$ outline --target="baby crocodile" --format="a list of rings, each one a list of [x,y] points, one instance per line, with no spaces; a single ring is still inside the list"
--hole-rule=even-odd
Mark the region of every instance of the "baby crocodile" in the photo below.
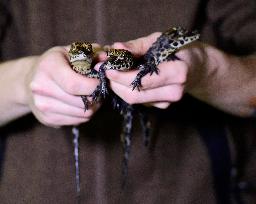
[[[122,71],[131,69],[133,66],[135,61],[132,54],[128,50],[120,49],[112,49],[106,50],[107,55],[108,59],[99,67],[99,72],[91,67],[94,53],[91,43],[87,42],[72,42],[68,55],[69,53],[70,62],[74,71],[78,73],[86,76],[90,78],[100,78],[100,83],[97,87],[95,91],[91,94],[93,101],[91,102],[97,102],[101,97],[105,98],[107,96],[108,92],[105,70],[113,69],[114,70],[122,70]],[[81,96],[83,100],[85,106],[85,110],[89,109],[88,108],[89,102],[86,96]]]
[[[121,136],[121,140],[123,145],[124,156],[123,161],[123,169],[124,181],[127,176],[128,168],[128,162],[131,144],[131,140],[132,124],[134,113],[139,113],[140,118],[143,130],[144,139],[149,137],[149,132],[150,124],[145,113],[124,101],[110,90],[108,90],[107,81],[105,73],[105,70],[113,69],[114,70],[122,70],[122,71],[131,69],[133,66],[135,61],[132,54],[129,51],[121,49],[110,49],[106,51],[108,58],[100,67],[98,72],[94,69],[92,67],[93,56],[94,54],[92,46],[89,42],[73,42],[69,51],[69,56],[72,69],[76,72],[91,78],[99,78],[100,82],[95,91],[90,95],[88,95],[92,97],[92,103],[96,102],[108,95],[112,98],[113,106],[116,109],[118,109],[123,117],[123,124]],[[74,142],[74,149],[76,173],[76,177],[77,191],[80,192],[79,182],[80,184],[79,178],[78,147],[79,147],[78,143],[79,131],[76,127],[73,128]],[[85,112],[90,104],[86,96],[81,96],[85,107]],[[145,143],[147,143],[146,139],[145,139]]]
[[[91,44],[86,42],[76,42],[72,44],[69,52],[70,60],[72,67],[75,71],[88,77],[100,79],[100,83],[91,95],[93,99],[92,102],[95,102],[99,100],[103,97],[104,99],[108,94],[108,89],[105,71],[109,69],[119,70],[123,71],[128,70],[135,66],[135,60],[130,52],[126,50],[111,49],[107,51],[108,58],[100,67],[98,72],[90,67],[91,66],[93,55],[93,50]],[[175,54],[179,49],[192,42],[198,39],[200,35],[195,31],[190,32],[181,27],[173,27],[162,34],[152,45],[143,57],[143,63],[138,66],[139,72],[134,80],[131,84],[134,90],[136,87],[139,91],[142,86],[141,81],[142,77],[149,73],[151,75],[154,73],[158,74],[159,71],[157,67],[159,64],[165,61],[175,60],[180,59]],[[116,95],[112,93],[113,106],[119,108],[119,109],[124,118],[123,128],[121,137],[123,145],[124,152],[123,169],[123,173],[126,178],[127,172],[128,161],[131,143],[131,138],[132,122],[134,113],[137,109],[133,106],[128,104]],[[144,140],[147,145],[148,142],[150,125],[145,113],[139,111],[141,121],[144,134]],[[87,111],[89,103],[86,96],[81,96]]]
[[[190,43],[194,42],[194,41],[199,39],[200,36],[197,31],[194,31],[190,32],[187,30],[181,27],[173,27],[162,33],[163,34],[159,37],[157,39],[152,45],[143,57],[143,64],[138,65],[138,69],[140,70],[135,79],[131,84],[133,88],[133,91],[136,87],[139,91],[142,86],[141,83],[142,76],[143,77],[150,72],[150,76],[154,73],[158,74],[159,71],[157,67],[161,62],[179,59],[175,54],[179,49]]]
[[[135,63],[135,60],[133,56],[128,50],[120,49],[110,49],[106,51],[108,58],[108,60],[101,65],[99,69],[99,72],[100,84],[97,88],[99,91],[100,95],[104,97],[105,98],[108,93],[106,77],[105,72],[105,70],[115,70],[124,71],[129,70],[134,67]]]
[[[72,66],[71,66],[74,71],[78,73],[86,76],[90,78],[99,78],[98,73],[96,70],[91,68],[91,66],[93,58],[93,49],[91,43],[87,42],[75,42],[71,44],[71,47],[68,54],[69,54],[70,62]],[[81,96],[82,99],[84,104],[85,112],[88,108],[90,103],[89,102],[86,96]]]

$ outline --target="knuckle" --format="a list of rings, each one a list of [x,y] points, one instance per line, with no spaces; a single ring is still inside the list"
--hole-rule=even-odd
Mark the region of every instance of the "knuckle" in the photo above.
[[[183,88],[179,86],[175,89],[175,90],[172,95],[172,100],[174,101],[178,101],[182,98],[183,94]]]
[[[57,116],[51,115],[50,114],[45,117],[45,121],[48,125],[49,126],[53,126],[60,125],[61,124],[61,120],[56,117]]]
[[[113,48],[118,49],[124,49],[124,47],[123,43],[119,42],[114,42],[112,46]]]
[[[168,92],[169,94],[166,95],[168,96],[167,100],[173,102],[179,101],[182,97],[183,95],[183,90],[182,86],[180,86],[174,87],[176,88],[170,86]]]
[[[47,92],[47,86],[45,86],[41,83],[38,81],[34,80],[29,84],[29,88],[32,93],[37,94],[45,95],[46,94],[50,91],[48,90]]]
[[[137,101],[135,95],[133,93],[127,92],[122,99],[126,101],[128,104],[132,105],[136,103]]]
[[[30,82],[29,86],[29,90],[30,88],[31,92],[35,93],[33,92],[37,92],[41,89],[40,84],[39,84],[35,81],[34,80]]]
[[[87,118],[91,118],[94,113],[94,111],[90,109],[88,111],[87,109],[84,113],[84,116]]]
[[[183,84],[184,83],[186,82],[187,78],[187,71],[188,69],[186,65],[184,64],[182,64],[177,71],[178,71],[177,78],[176,78],[178,82]]]
[[[73,81],[69,80],[65,80],[65,82],[63,84],[63,88],[67,93],[74,94],[77,92],[78,88],[77,83],[76,83]]]
[[[42,100],[39,98],[35,96],[34,99],[34,104],[37,109],[41,112],[48,112],[50,107],[48,103],[46,103]]]
[[[37,63],[37,70],[45,70],[47,72],[52,73],[54,69],[53,68],[57,65],[56,62],[56,57],[57,57],[61,56],[64,52],[64,48],[57,46],[55,47],[54,47],[45,52],[39,59]]]
[[[107,72],[109,79],[116,81],[119,81],[120,79],[120,72],[113,70],[108,70]]]

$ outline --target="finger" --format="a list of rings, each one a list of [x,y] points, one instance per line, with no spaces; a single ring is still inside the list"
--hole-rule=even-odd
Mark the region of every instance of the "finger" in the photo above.
[[[90,117],[81,117],[73,116],[51,112],[44,112],[43,109],[37,107],[40,107],[40,104],[33,102],[30,106],[35,117],[43,124],[56,128],[60,126],[67,125],[77,125],[86,122],[90,120]]]
[[[86,111],[85,112],[83,108],[79,108],[75,106],[72,106],[61,101],[46,96],[36,95],[34,97],[34,104],[35,106],[40,112],[45,113],[53,113],[65,115],[67,116],[78,117],[90,118],[93,114],[96,111],[92,108]]]
[[[95,70],[99,71],[100,66],[104,63],[102,62],[98,62],[100,63],[97,63],[94,67]]]
[[[93,43],[92,46],[93,47],[94,59],[96,61],[105,61],[107,58],[107,53],[105,51],[106,49],[98,44],[97,43]]]
[[[78,125],[82,123],[88,122],[90,120],[89,118],[79,117],[68,116],[60,114],[54,113],[42,113],[40,117],[41,118],[38,118],[40,122],[48,126],[52,127],[56,127],[70,125]]]
[[[96,61],[102,62],[106,60],[107,60],[108,57],[106,52],[102,51],[100,52],[99,52],[96,59],[98,60]]]
[[[124,49],[128,50],[134,54],[136,56],[140,56],[144,55],[151,46],[161,34],[160,32],[156,32],[144,37],[143,37],[133,40],[126,42],[117,42],[112,45],[113,48],[118,49]]]
[[[186,82],[186,78],[188,69],[186,64],[182,61],[172,61],[170,62],[164,62],[162,63],[158,66],[159,70],[159,74],[151,74],[153,75],[148,74],[142,78],[141,82],[142,86],[141,90],[144,90],[156,88],[166,86],[172,84],[182,84]],[[114,70],[106,70],[106,75],[110,80],[120,84],[124,86],[129,87],[131,88],[131,84],[132,82],[136,77],[139,71],[137,70],[133,70],[126,72],[122,72]]]
[[[37,94],[40,95],[54,98],[72,106],[76,106],[78,108],[84,108],[84,105],[80,96],[78,96],[72,95],[66,92],[57,85],[54,81],[48,80],[47,82],[47,86],[44,85],[44,81],[46,81],[46,76],[44,76],[42,75],[37,81],[37,83],[31,83],[30,88],[33,94]]]
[[[62,47],[58,47],[58,48],[53,49],[47,53],[47,56],[43,57],[43,59],[39,64],[39,70],[37,74],[38,75],[39,75],[46,72],[51,79],[55,81],[62,89],[68,93],[76,95],[88,95],[92,93],[98,84],[98,80],[86,77],[79,74],[72,70],[68,59],[66,49]]]
[[[156,102],[174,102],[180,100],[183,95],[184,87],[184,85],[179,84],[175,84],[163,87],[145,90],[138,91],[136,90],[132,91],[131,89],[127,87],[114,82],[111,82],[111,87],[114,92],[120,97],[128,103],[131,104],[151,103]]]
[[[164,109],[168,108],[171,104],[170,102],[156,102],[152,103],[149,103],[149,105],[160,109]]]

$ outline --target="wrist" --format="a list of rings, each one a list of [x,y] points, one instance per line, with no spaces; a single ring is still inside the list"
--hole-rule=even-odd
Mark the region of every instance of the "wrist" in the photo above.
[[[193,81],[188,88],[187,92],[196,98],[209,104],[219,109],[229,113],[241,116],[247,116],[253,110],[248,104],[250,97],[254,91],[255,84],[253,75],[254,73],[253,69],[247,69],[252,66],[245,65],[243,58],[227,54],[209,45],[203,45],[202,53],[198,56],[204,56],[202,61],[198,60],[201,63],[195,64],[197,66],[191,66],[192,68],[190,74],[191,78],[194,77]]]
[[[17,93],[18,97],[16,101],[19,105],[27,106],[28,108],[29,94],[29,85],[30,77],[33,72],[34,67],[38,59],[38,57],[36,56],[31,56],[23,58],[22,58],[18,60],[16,62],[18,66],[17,71],[20,75],[19,80],[16,87],[17,89]]]
[[[209,45],[200,43],[200,46],[193,48],[190,55],[191,60],[189,62],[189,68],[188,79],[187,92],[197,98],[206,102],[210,102],[215,98],[218,91],[225,90],[220,88],[225,88],[219,82],[223,81],[227,76],[228,71],[230,67],[230,60],[228,55],[217,49]]]
[[[0,107],[1,116],[0,117],[0,126],[1,126],[15,119],[31,112],[27,102],[29,94],[27,90],[26,79],[28,74],[31,70],[35,61],[36,57],[28,57],[9,61],[0,64],[0,79],[1,83],[0,92],[0,96],[4,96],[1,102]]]

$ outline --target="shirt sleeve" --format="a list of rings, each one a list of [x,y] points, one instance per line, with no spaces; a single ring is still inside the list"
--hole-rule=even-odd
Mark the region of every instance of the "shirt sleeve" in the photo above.
[[[222,0],[210,0],[207,7],[207,16],[208,22],[212,25],[212,29],[214,33],[218,46],[231,53],[245,55],[253,53],[256,53],[256,0],[228,0],[230,1]]]

